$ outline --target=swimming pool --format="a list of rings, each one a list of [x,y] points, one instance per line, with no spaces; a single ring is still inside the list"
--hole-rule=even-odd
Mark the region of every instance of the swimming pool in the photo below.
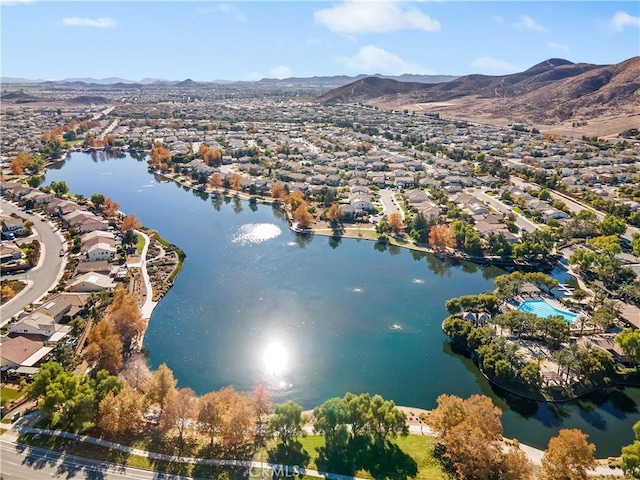
[[[550,316],[562,316],[570,325],[574,322],[578,315],[570,312],[558,309],[543,300],[526,300],[518,306],[518,310],[531,313],[543,318],[546,318]]]

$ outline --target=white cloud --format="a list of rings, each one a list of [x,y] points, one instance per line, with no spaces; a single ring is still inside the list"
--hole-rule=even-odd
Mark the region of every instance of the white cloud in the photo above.
[[[496,59],[488,56],[484,56],[478,58],[471,63],[471,67],[480,69],[481,73],[503,74],[508,73],[514,73],[522,70],[521,67],[502,60]]]
[[[78,26],[82,27],[103,28],[116,28],[116,23],[114,19],[110,17],[91,18],[81,17],[64,17],[63,20],[63,26]]]
[[[492,21],[499,24],[503,23],[503,21],[502,17],[498,15],[494,15],[493,17],[492,15]]]
[[[414,74],[434,74],[434,72],[424,67],[414,63],[408,62],[398,56],[373,45],[369,45],[361,48],[359,52],[354,56],[350,57],[339,57],[338,60],[344,64],[349,69],[361,73],[376,73],[392,75],[399,75],[407,73]]]
[[[219,5],[215,9],[215,11],[222,14],[227,15],[237,21],[244,22],[248,21],[243,12],[236,6],[228,3],[224,3]]]
[[[440,31],[440,23],[425,14],[420,9],[401,6],[397,3],[388,1],[368,2],[349,0],[344,3],[316,11],[314,15],[315,22],[323,25],[333,32],[346,35],[351,35],[371,33],[386,33],[395,31],[416,29],[431,32]]]
[[[292,72],[290,68],[286,66],[282,65],[275,67],[270,70],[270,78],[284,79],[287,78],[292,77]]]
[[[525,30],[530,30],[544,32],[549,30],[547,28],[539,24],[532,18],[528,16],[522,15],[519,21],[514,23],[513,26],[520,29]]]
[[[559,43],[553,42],[548,42],[547,46],[552,49],[560,51],[566,54],[570,53],[570,49],[567,45]]]
[[[616,13],[610,21],[610,25],[617,31],[621,31],[627,26],[631,27],[640,28],[640,17],[633,16],[625,12],[620,11]]]

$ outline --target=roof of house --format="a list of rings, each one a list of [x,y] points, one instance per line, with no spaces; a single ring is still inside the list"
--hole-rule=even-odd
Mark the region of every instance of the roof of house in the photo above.
[[[43,342],[23,335],[19,335],[17,336],[8,336],[0,339],[0,349],[1,351],[0,356],[4,359],[16,364],[20,365],[35,353],[43,346]]]

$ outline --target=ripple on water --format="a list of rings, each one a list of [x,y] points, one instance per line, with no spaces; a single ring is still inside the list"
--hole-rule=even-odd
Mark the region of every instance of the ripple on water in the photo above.
[[[425,280],[423,279],[415,278],[411,281],[415,284],[424,284],[425,282]]]
[[[231,239],[234,243],[238,243],[242,245],[251,244],[257,244],[275,238],[281,234],[281,229],[276,224],[266,223],[253,223],[240,226]]]
[[[354,287],[352,290],[353,293],[361,293],[365,290],[362,288],[358,287]]]

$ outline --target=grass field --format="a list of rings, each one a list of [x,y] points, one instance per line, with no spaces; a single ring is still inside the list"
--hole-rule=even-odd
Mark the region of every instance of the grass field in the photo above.
[[[21,436],[19,442],[94,459],[139,468],[160,471],[175,475],[191,475],[203,478],[231,479],[240,478],[244,470],[237,467],[219,467],[207,465],[195,465],[183,463],[153,460],[143,456],[129,454],[101,446],[42,435],[27,434]],[[407,437],[392,440],[403,452],[412,458],[417,467],[417,474],[414,478],[418,480],[447,480],[451,478],[442,470],[437,460],[433,458],[434,437],[411,435]],[[302,445],[311,458],[307,469],[317,469],[318,449],[325,445],[324,436],[310,435],[300,439]],[[376,460],[377,470],[376,478],[407,478],[402,471],[380,471],[380,462]],[[158,445],[152,446],[152,442],[137,441],[135,447],[159,450]],[[267,461],[266,448],[254,455],[254,461]],[[356,471],[355,476],[365,478],[375,478],[367,469]],[[259,468],[249,471],[249,477],[259,478],[263,474]],[[184,456],[198,456],[187,446]],[[271,470],[265,470],[265,479],[271,476]],[[307,480],[313,477],[304,476]],[[177,454],[173,451],[168,453]]]
[[[24,390],[20,391],[12,388],[2,387],[0,390],[0,399],[3,403],[12,401],[17,399],[21,397],[25,392]]]

